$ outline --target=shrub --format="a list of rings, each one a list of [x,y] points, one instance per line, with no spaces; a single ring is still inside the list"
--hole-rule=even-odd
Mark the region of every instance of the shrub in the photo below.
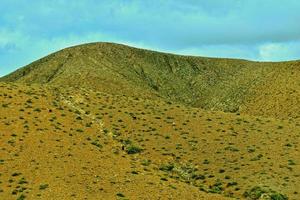
[[[121,193],[120,193],[115,194],[119,197],[125,197],[125,195]]]
[[[47,184],[41,184],[39,188],[40,190],[44,190],[44,189],[48,188],[49,185]]]
[[[92,142],[91,143],[91,144],[99,148],[102,148],[102,146],[98,141],[94,141]]]
[[[173,170],[175,166],[173,165],[175,164],[169,163],[171,164],[162,165],[159,169],[162,171],[168,172]]]
[[[288,197],[285,195],[278,193],[273,193],[275,194],[271,194],[270,196],[272,200],[288,200]]]
[[[256,186],[254,187],[248,191],[247,190],[244,194],[244,198],[245,197],[251,200],[257,200],[262,199],[260,198],[264,196],[269,198],[267,199],[276,200],[288,200],[288,197],[286,195],[278,193],[278,192],[268,189],[262,188],[258,186]]]
[[[17,199],[18,200],[25,200],[25,195],[21,194]]]
[[[139,147],[134,145],[130,145],[128,146],[127,147],[126,152],[129,154],[134,154],[142,152],[142,148]]]
[[[218,194],[222,193],[223,189],[222,184],[220,181],[217,181],[214,185],[210,186],[209,190],[208,191],[208,192],[213,193],[217,193]]]
[[[39,108],[34,109],[35,112],[41,112],[41,109]]]
[[[244,196],[250,199],[255,200],[259,199],[262,195],[266,193],[266,191],[262,188],[258,186],[256,186],[252,188],[251,187],[250,191],[246,191],[244,194]]]

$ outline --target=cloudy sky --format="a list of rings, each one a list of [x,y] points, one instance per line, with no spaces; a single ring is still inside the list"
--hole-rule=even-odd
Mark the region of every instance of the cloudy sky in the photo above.
[[[106,41],[121,43],[138,47],[183,54],[216,57],[228,57],[264,61],[275,61],[300,59],[300,0],[138,0],[41,0],[1,0],[0,7],[0,76],[4,75],[45,55],[66,47],[87,42]]]

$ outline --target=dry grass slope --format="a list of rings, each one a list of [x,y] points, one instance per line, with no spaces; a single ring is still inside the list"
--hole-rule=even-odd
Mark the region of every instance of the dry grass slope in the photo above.
[[[300,200],[300,127],[299,86],[300,69],[299,62],[261,63],[241,60],[221,59],[181,56],[132,48],[122,45],[103,43],[95,43],[66,49],[35,62],[1,79],[0,88],[0,199],[10,200],[35,199],[189,199],[217,200],[234,199],[243,199]]]

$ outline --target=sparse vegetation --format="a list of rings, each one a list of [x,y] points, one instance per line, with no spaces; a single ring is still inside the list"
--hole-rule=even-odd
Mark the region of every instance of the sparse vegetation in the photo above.
[[[256,186],[250,189],[250,190],[245,192],[244,195],[247,198],[251,200],[265,199],[276,200],[288,200],[288,197],[286,195],[278,193],[278,192],[265,188],[259,187],[260,186]]]
[[[300,136],[299,107],[296,103],[299,96],[297,81],[299,77],[298,62],[276,63],[269,64],[235,60],[186,57],[150,52],[117,45],[99,44],[90,45],[67,49],[36,62],[2,79],[0,83],[0,199],[45,199],[49,198],[58,199],[174,199],[226,199],[230,197],[235,198],[279,200],[298,199],[300,182],[299,175],[299,140]]]

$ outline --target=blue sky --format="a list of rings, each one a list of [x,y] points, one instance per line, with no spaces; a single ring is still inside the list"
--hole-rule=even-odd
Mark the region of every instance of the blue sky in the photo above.
[[[138,47],[183,54],[216,57],[225,57],[240,58],[263,61],[274,61],[300,59],[300,0],[294,0],[166,0],[72,0],[1,0],[0,7],[0,77],[16,69],[50,53],[66,47],[87,42],[108,41],[126,44]]]

